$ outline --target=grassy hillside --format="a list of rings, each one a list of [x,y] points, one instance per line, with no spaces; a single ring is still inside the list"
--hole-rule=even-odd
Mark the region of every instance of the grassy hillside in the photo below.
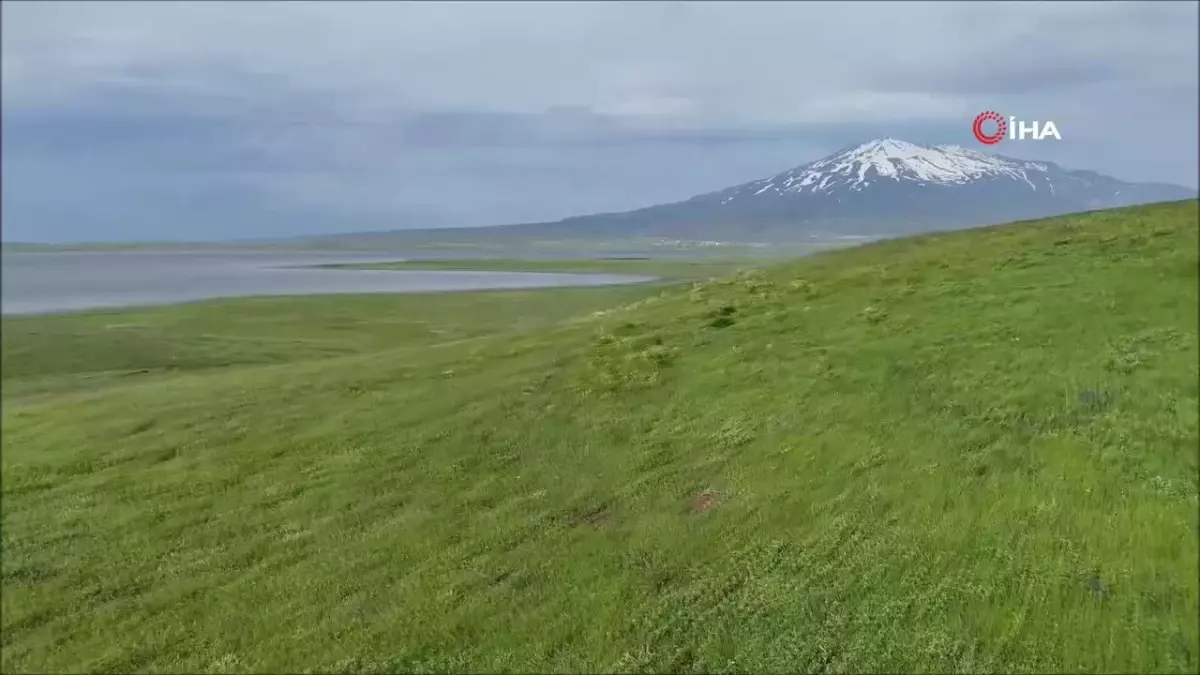
[[[237,300],[161,309],[3,320],[3,671],[362,671],[1195,672],[1200,665],[1198,465],[1197,206],[1185,202],[884,242],[718,280],[683,285],[362,298]]]

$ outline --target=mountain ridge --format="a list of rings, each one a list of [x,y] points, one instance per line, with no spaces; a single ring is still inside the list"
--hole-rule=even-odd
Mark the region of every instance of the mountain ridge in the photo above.
[[[465,228],[423,229],[419,233],[446,239],[532,237],[563,239],[588,238],[649,238],[738,242],[759,241],[804,241],[831,236],[889,237],[935,230],[968,228],[1100,209],[1197,198],[1197,190],[1173,184],[1128,182],[1088,170],[1068,169],[1049,161],[1019,159],[954,145],[925,146],[893,138],[877,138],[769,176],[681,200],[623,211],[573,216],[554,221]]]

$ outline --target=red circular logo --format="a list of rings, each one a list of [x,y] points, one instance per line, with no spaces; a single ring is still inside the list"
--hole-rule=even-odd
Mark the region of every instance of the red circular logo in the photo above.
[[[985,111],[976,117],[973,124],[973,133],[977,140],[984,144],[993,145],[1001,141],[1005,136],[1007,132],[1007,124],[1001,115],[993,111]],[[997,125],[996,131],[990,135],[985,133],[983,129],[983,124],[988,121],[994,121]]]

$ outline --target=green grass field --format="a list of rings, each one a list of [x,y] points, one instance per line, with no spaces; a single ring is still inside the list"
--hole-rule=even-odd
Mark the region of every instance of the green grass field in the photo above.
[[[1000,672],[1196,672],[1200,665],[1197,204],[1183,202],[876,243],[708,281],[589,289],[355,297],[257,299],[3,321],[3,672],[432,672]]]

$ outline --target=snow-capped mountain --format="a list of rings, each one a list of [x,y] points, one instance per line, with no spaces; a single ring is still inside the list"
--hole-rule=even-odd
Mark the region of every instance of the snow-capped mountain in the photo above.
[[[754,240],[802,240],[816,233],[851,235],[892,235],[930,230],[977,226],[1095,209],[1197,197],[1196,190],[1168,184],[1128,183],[1090,171],[1067,170],[1051,162],[1022,160],[956,146],[925,146],[887,138],[867,142],[778,174],[679,202],[625,212],[569,218],[559,222],[514,227],[541,234],[607,236],[654,236],[695,239]]]
[[[1038,190],[1037,181],[1053,194],[1054,190],[1050,163],[1015,160],[955,146],[925,147],[893,139],[878,139],[775,176],[723,191],[722,204],[747,194],[757,196],[769,192],[776,194],[830,194],[843,191],[859,192],[880,181],[912,182],[921,187],[929,185],[961,185],[974,181],[998,178],[1024,182],[1031,190]]]

